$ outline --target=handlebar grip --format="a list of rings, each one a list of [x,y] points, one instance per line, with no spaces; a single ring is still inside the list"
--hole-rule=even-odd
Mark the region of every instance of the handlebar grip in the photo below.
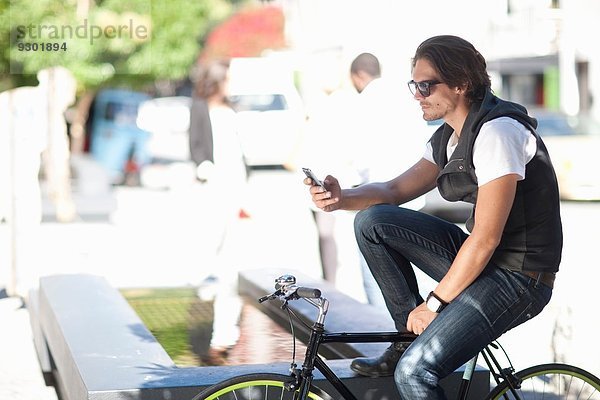
[[[269,294],[268,296],[264,296],[258,299],[258,303],[262,303],[268,300],[270,300],[271,296]]]
[[[318,289],[314,288],[302,287],[298,287],[296,293],[299,297],[306,298],[320,298],[321,296],[321,291]]]

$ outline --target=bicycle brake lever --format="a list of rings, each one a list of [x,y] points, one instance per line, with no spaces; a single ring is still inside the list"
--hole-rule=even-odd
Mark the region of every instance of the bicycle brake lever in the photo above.
[[[278,297],[284,293],[280,292],[282,291],[278,289],[273,293],[269,295],[265,296],[262,297],[258,299],[258,302],[261,303],[266,302],[264,301],[272,300]]]

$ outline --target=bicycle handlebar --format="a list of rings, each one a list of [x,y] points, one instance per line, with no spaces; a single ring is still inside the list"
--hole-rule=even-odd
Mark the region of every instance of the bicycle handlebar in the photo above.
[[[295,285],[288,285],[277,290],[273,293],[269,295],[259,298],[258,301],[260,303],[280,297],[284,297],[285,299],[290,300],[301,298],[308,299],[317,299],[321,298],[321,292],[319,289],[307,287],[299,287]]]
[[[297,286],[295,277],[291,275],[284,275],[275,280],[276,284],[275,286],[276,290],[274,293],[262,297],[257,301],[260,303],[278,298],[286,302],[290,300],[303,299],[317,308],[319,312],[315,322],[322,325],[327,312],[329,303],[328,300],[322,297],[322,293],[320,289],[307,287]]]
[[[305,298],[312,298],[316,299],[321,297],[321,292],[319,289],[306,287],[298,287],[296,290],[296,294],[298,297]]]

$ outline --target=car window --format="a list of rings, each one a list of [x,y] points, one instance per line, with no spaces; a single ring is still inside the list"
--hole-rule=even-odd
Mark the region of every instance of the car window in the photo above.
[[[129,125],[136,125],[136,122],[138,110],[138,104],[129,104],[113,102],[108,102],[106,106],[104,118],[109,121],[112,121],[118,124]]]
[[[575,126],[566,116],[560,115],[547,115],[543,116],[537,116],[538,126],[536,130],[540,136],[567,136],[576,134]]]
[[[288,105],[284,96],[280,94],[247,94],[232,96],[230,100],[234,109],[239,112],[244,111],[275,111],[288,109]]]
[[[600,135],[600,124],[591,118],[586,116],[572,117],[560,114],[537,115],[538,125],[537,132],[542,136],[561,136],[584,135]]]

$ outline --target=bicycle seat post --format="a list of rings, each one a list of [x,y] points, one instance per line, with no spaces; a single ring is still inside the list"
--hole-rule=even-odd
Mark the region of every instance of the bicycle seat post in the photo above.
[[[477,354],[465,364],[465,368],[462,379],[459,389],[459,394],[457,398],[460,399],[466,398],[467,393],[468,393],[478,357],[478,354]]]

